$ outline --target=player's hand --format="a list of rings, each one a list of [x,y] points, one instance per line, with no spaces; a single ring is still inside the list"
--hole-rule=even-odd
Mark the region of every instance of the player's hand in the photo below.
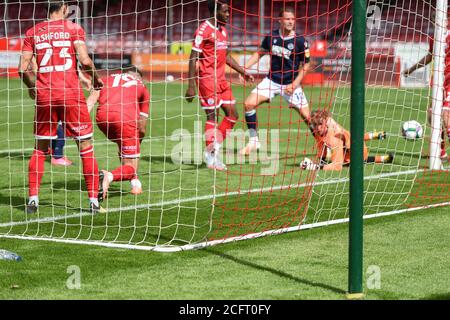
[[[139,131],[139,139],[141,145],[142,143],[142,142],[145,136],[145,131]]]
[[[284,90],[284,92],[288,95],[292,95],[295,90],[294,84],[293,83],[288,85],[287,86]]]
[[[253,75],[249,74],[250,73],[245,73],[244,76],[245,81],[252,83],[254,82],[254,78]]]
[[[308,158],[304,158],[300,165],[301,169],[306,170],[318,170],[319,168],[319,166],[312,161],[312,160]]]
[[[102,80],[98,78],[94,78],[93,87],[94,90],[101,90],[103,88],[104,84]]]
[[[92,86],[91,81],[87,80],[81,80],[82,85],[86,90],[90,91],[92,88]]]
[[[36,88],[34,87],[30,87],[29,89],[28,87],[28,92],[31,99],[34,100],[35,100],[36,96]]]
[[[192,102],[196,94],[195,89],[196,88],[194,88],[190,86],[189,86],[186,92],[185,97],[187,102]]]
[[[404,75],[402,76],[408,77],[410,74],[411,73],[409,69],[405,70],[402,74]]]

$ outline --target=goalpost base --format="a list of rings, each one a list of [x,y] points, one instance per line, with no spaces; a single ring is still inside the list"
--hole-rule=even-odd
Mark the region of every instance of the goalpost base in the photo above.
[[[364,293],[346,293],[346,299],[349,300],[363,300],[365,297]]]

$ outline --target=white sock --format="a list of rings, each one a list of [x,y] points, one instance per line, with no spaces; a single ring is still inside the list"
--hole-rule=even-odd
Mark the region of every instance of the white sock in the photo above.
[[[39,203],[39,197],[37,196],[30,196],[29,199],[28,204],[29,204],[33,201],[35,201],[35,204],[38,205]]]
[[[89,198],[90,203],[92,203],[96,206],[98,207],[99,205],[98,199],[96,198]]]
[[[138,180],[140,179],[134,179],[130,181],[131,187],[134,188],[142,188],[142,185],[140,181]]]
[[[108,172],[107,175],[106,175],[109,182],[110,184],[114,179],[114,177],[112,173],[110,172]]]
[[[214,151],[217,155],[218,154],[222,145],[220,143],[214,142]]]

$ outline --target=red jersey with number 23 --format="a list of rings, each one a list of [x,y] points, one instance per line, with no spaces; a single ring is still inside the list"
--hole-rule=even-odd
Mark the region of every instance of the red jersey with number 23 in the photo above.
[[[204,79],[209,79],[206,81],[211,81],[215,78],[218,80],[225,80],[225,69],[228,45],[228,35],[224,26],[218,26],[217,28],[207,20],[199,26],[195,33],[192,50],[199,52],[199,72],[200,82]]]
[[[53,21],[44,21],[27,30],[22,50],[33,52],[36,58],[37,66],[36,85],[38,101],[61,101],[72,98],[80,99],[84,100],[83,92],[78,77],[76,52],[74,44],[85,42],[85,33],[81,26],[68,20],[55,20]]]

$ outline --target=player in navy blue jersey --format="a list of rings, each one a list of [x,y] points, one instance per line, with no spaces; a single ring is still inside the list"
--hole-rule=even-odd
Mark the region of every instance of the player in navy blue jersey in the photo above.
[[[257,131],[257,124],[256,107],[263,103],[271,100],[278,95],[282,95],[289,104],[290,107],[297,111],[308,125],[310,116],[308,101],[300,85],[303,78],[308,71],[310,59],[309,46],[307,40],[302,36],[295,33],[295,11],[291,8],[285,8],[280,12],[279,17],[280,28],[272,31],[271,34],[265,37],[258,51],[253,54],[244,67],[248,69],[258,62],[261,57],[267,54],[270,54],[270,69],[268,74],[251,93],[247,98],[244,104],[245,110],[245,117],[250,136],[250,140],[246,147],[241,150],[239,154],[247,155],[260,148],[260,144]]]

